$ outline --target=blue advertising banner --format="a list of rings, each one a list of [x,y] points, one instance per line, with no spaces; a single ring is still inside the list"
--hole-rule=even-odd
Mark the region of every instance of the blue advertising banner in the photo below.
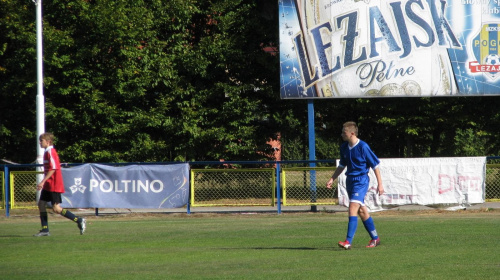
[[[87,164],[70,168],[63,168],[62,171],[66,192],[62,195],[63,199],[62,207],[69,208],[175,208],[182,207],[188,203],[189,189],[189,164],[160,165],[134,165],[118,167],[96,164]]]
[[[500,0],[349,0],[279,0],[280,24],[280,71],[281,75],[280,90],[281,98],[328,98],[458,96],[500,95]]]

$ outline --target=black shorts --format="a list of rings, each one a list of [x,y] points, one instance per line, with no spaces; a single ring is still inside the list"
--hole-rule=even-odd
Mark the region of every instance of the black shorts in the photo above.
[[[62,203],[61,193],[46,191],[47,190],[43,190],[41,191],[40,200],[42,200],[47,202],[51,202],[54,206],[54,204],[58,204]]]

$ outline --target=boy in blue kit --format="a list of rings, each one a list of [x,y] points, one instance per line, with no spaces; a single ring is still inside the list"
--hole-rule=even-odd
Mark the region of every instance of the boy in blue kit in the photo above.
[[[330,189],[334,181],[343,171],[347,166],[346,175],[346,187],[350,201],[349,208],[349,220],[346,240],[338,242],[338,246],[347,250],[351,248],[351,243],[357,228],[358,220],[357,216],[358,214],[371,237],[369,244],[365,247],[370,248],[378,246],[380,242],[374,223],[364,203],[364,199],[369,187],[369,178],[368,176],[369,168],[373,169],[377,179],[379,196],[384,193],[380,172],[378,168],[380,161],[370,148],[368,144],[357,137],[358,133],[358,128],[355,122],[346,122],[343,126],[341,137],[345,141],[340,148],[340,164],[325,186]]]

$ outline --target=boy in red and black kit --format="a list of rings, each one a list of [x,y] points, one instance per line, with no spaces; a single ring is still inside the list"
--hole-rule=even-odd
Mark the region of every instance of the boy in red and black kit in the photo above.
[[[36,237],[46,236],[50,236],[48,225],[48,217],[46,208],[47,202],[52,202],[52,207],[54,212],[63,216],[77,223],[78,227],[80,230],[80,234],[84,234],[86,227],[86,219],[76,216],[68,210],[64,209],[60,206],[62,202],[61,194],[64,193],[64,185],[59,158],[57,152],[53,146],[54,136],[52,133],[44,133],[39,136],[40,147],[46,149],[43,156],[44,174],[44,178],[37,186],[37,190],[42,190],[38,204],[42,229],[39,233],[35,234]]]

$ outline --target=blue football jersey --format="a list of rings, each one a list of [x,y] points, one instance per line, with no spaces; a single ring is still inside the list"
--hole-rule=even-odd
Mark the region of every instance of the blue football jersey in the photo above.
[[[369,172],[369,168],[375,169],[378,165],[380,161],[370,148],[366,142],[360,140],[354,147],[350,148],[348,142],[343,143],[340,148],[340,163],[339,167],[347,167],[346,175],[351,176],[357,176],[366,174]]]

